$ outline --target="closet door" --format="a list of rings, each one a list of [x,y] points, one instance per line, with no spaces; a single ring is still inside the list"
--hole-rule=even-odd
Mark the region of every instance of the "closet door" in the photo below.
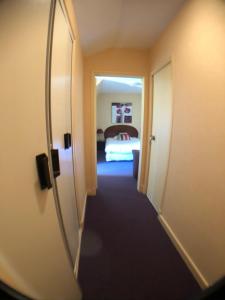
[[[74,266],[78,245],[78,230],[79,230],[75,191],[74,177],[72,142],[70,147],[65,149],[64,136],[66,134],[71,134],[71,78],[72,56],[72,51],[73,43],[70,35],[69,28],[59,1],[56,4],[53,34],[51,73],[51,122],[52,148],[58,150],[60,167],[60,175],[55,178],[59,204],[61,213],[61,218],[71,258]]]
[[[172,71],[171,62],[154,74],[152,79],[153,87],[153,100],[152,131],[152,135],[150,139],[151,147],[149,173],[147,195],[153,205],[159,214],[161,213],[162,203],[165,186],[168,167],[170,147],[171,132],[172,122]]]
[[[1,101],[0,114],[0,135],[1,139],[0,156],[0,168],[1,172],[0,187],[0,280],[17,290],[33,299],[68,300],[82,298],[64,245],[58,221],[52,188],[41,189],[37,169],[36,156],[44,153],[48,156],[48,145],[46,137],[46,63],[49,20],[53,10],[53,1],[47,0],[26,0],[18,1],[0,0],[0,7],[0,97]]]

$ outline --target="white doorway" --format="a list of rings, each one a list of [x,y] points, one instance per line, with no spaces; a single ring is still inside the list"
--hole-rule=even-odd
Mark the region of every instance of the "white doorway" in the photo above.
[[[153,102],[152,125],[152,134],[150,138],[151,147],[148,182],[147,195],[149,199],[159,214],[161,212],[163,196],[165,187],[168,168],[169,157],[170,149],[171,131],[172,123],[172,76],[171,63],[169,63],[152,75],[152,79],[153,91]]]
[[[138,180],[139,167],[138,169],[139,159],[139,155],[141,158],[142,139],[143,103],[144,79],[141,77],[106,75],[95,75],[96,107],[96,123],[97,161],[97,176],[131,176]],[[121,140],[121,136],[125,133],[127,133],[127,140]]]

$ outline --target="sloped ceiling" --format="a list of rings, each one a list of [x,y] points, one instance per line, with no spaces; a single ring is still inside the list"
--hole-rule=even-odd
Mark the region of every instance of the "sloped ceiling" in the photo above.
[[[82,47],[85,54],[92,54],[108,48],[141,48],[139,49],[149,48],[175,15],[186,0],[74,0],[75,8]]]

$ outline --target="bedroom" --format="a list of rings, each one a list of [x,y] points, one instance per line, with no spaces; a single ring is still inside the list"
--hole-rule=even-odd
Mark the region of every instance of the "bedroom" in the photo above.
[[[132,176],[138,180],[138,173],[139,159],[141,147],[142,108],[142,100],[143,78],[109,76],[96,76],[96,129],[97,151],[97,176]]]

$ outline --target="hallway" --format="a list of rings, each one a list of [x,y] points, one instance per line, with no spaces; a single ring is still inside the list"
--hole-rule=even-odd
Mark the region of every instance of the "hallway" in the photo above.
[[[81,247],[81,253],[79,269],[79,280],[83,294],[83,300],[164,300],[168,299],[179,300],[189,299],[194,295],[199,294],[200,288],[185,265],[164,231],[159,222],[156,214],[147,197],[136,190],[136,180],[131,176],[113,176],[98,176],[98,186],[97,195],[92,197],[88,197],[87,203],[85,223]]]

